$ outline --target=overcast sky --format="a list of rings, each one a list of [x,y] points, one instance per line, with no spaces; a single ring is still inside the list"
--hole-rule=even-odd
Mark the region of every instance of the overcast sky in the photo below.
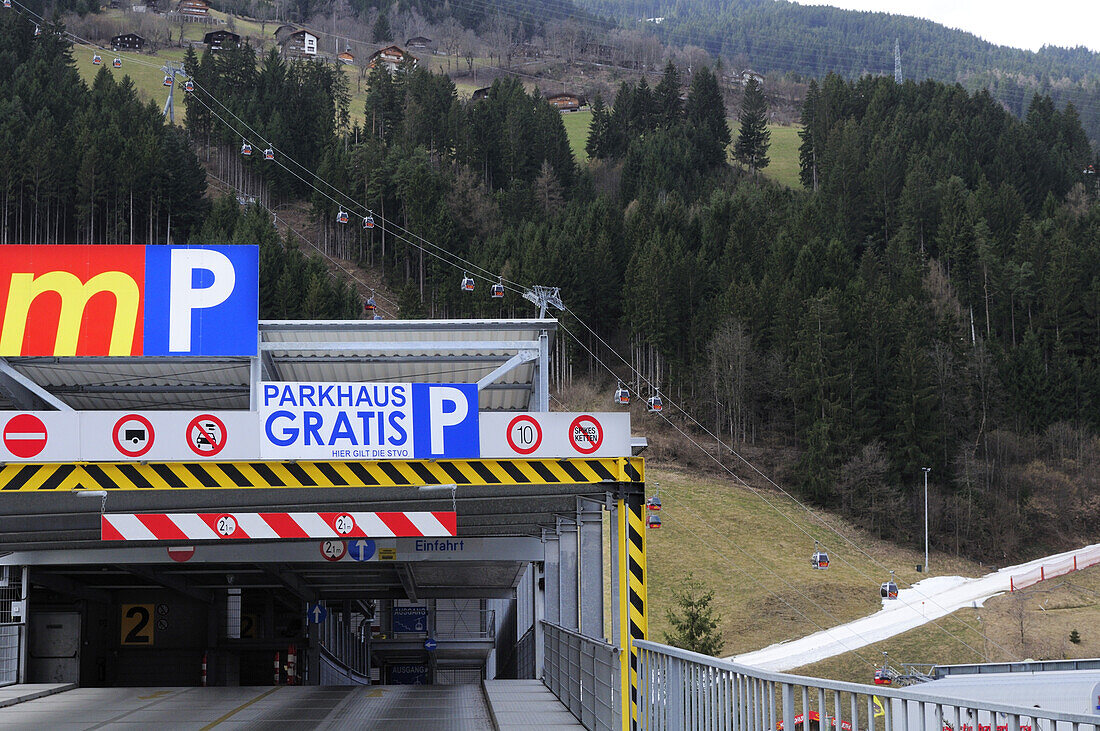
[[[993,43],[1035,50],[1044,45],[1071,47],[1082,45],[1100,52],[1100,0],[934,0],[795,0],[803,5],[829,5],[846,9],[878,11],[926,18],[950,27],[965,30]]]

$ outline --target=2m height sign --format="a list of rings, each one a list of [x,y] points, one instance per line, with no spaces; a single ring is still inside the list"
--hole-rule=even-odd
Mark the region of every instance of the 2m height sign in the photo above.
[[[0,248],[0,356],[123,356],[144,355],[253,356],[257,354],[258,290],[258,246],[254,246],[8,245]]]

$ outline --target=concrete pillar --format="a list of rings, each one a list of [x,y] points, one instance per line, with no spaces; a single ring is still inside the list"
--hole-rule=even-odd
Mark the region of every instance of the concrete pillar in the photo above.
[[[553,624],[561,624],[560,603],[561,572],[560,567],[560,543],[559,536],[556,532],[544,531],[544,610],[543,619]]]
[[[578,544],[579,533],[577,524],[572,523],[563,523],[560,529],[559,552],[559,593],[560,609],[559,614],[561,626],[575,630],[579,629]]]
[[[599,639],[604,637],[603,593],[602,509],[600,505],[587,500],[580,500],[578,506],[579,540],[579,576],[580,630],[582,634]]]

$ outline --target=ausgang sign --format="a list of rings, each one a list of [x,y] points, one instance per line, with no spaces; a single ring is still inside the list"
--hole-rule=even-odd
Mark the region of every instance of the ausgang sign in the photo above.
[[[258,246],[9,245],[0,247],[0,356],[170,356],[253,356],[257,354],[258,293]]]

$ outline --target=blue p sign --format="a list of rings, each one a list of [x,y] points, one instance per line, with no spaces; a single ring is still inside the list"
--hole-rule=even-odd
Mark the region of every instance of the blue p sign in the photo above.
[[[478,396],[476,384],[425,384],[413,383],[412,392],[415,456],[419,459],[445,458],[452,459],[480,458],[480,445],[478,419]]]

